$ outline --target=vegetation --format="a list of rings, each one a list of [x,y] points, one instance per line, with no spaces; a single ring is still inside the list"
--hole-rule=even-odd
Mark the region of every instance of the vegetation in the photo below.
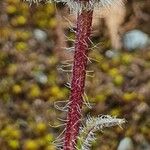
[[[55,150],[54,144],[51,144],[64,128],[53,128],[50,126],[57,126],[63,123],[57,117],[65,119],[66,114],[59,111],[54,108],[54,103],[62,101],[66,100],[69,96],[69,91],[64,85],[68,79],[66,75],[56,68],[60,65],[60,60],[54,50],[56,40],[54,36],[57,25],[56,12],[54,4],[33,6],[29,7],[28,4],[23,4],[18,0],[1,0],[0,3],[0,85],[0,148],[3,150],[42,150]],[[131,52],[122,49],[120,53],[114,57],[109,58],[105,55],[107,50],[111,48],[110,40],[107,36],[107,30],[104,30],[101,34],[101,38],[99,38],[100,35],[93,35],[93,40],[96,44],[98,38],[101,43],[90,52],[89,56],[96,60],[88,66],[94,70],[95,78],[87,77],[86,89],[89,101],[94,104],[93,108],[90,110],[85,107],[83,117],[89,114],[96,116],[99,114],[107,114],[118,117],[125,118],[128,122],[123,130],[119,127],[112,129],[106,129],[102,136],[98,136],[97,142],[94,142],[92,149],[97,150],[115,150],[119,142],[123,137],[128,136],[132,138],[136,147],[139,143],[139,138],[141,142],[150,141],[149,128],[149,106],[150,86],[149,79],[150,55],[149,48],[145,48]],[[129,2],[127,16],[123,25],[125,31],[134,28],[138,28],[150,34],[147,22],[144,18],[136,17],[132,7]],[[149,4],[146,0],[142,2],[140,1],[135,2],[138,6],[140,3],[140,11],[147,15]],[[43,30],[47,35],[44,41],[36,38],[34,33],[35,29]],[[67,30],[66,34],[71,38],[75,36]],[[131,21],[134,16],[137,23]],[[58,8],[63,8],[60,4]],[[139,23],[143,20],[144,24]]]

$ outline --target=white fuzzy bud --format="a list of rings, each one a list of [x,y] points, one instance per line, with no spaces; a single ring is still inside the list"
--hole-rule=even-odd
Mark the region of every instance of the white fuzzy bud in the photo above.
[[[94,142],[96,138],[95,136],[95,132],[99,130],[102,130],[107,127],[118,126],[116,125],[121,126],[124,122],[125,124],[125,120],[123,119],[121,119],[109,116],[110,115],[102,115],[104,116],[96,117],[90,117],[90,116],[87,118],[85,126],[80,129],[79,137],[78,142],[78,146],[80,150],[90,150],[90,148],[92,144],[93,140]]]
[[[121,5],[120,6],[124,4],[125,3],[123,2],[127,0],[88,0],[89,1],[81,0],[24,0],[26,1],[30,3],[30,4],[35,3],[37,4],[41,2],[52,2],[52,1],[60,3],[59,2],[66,4],[67,4],[70,9],[71,12],[79,13],[83,10],[92,10],[96,7],[97,8],[108,8],[113,5],[119,5],[117,6]]]
[[[96,7],[97,8],[108,8],[112,5],[123,5],[123,2],[126,0],[90,0],[86,2],[87,1],[77,0],[55,0],[53,1],[60,2],[67,4],[71,11],[72,12],[79,13],[83,10],[92,10]]]

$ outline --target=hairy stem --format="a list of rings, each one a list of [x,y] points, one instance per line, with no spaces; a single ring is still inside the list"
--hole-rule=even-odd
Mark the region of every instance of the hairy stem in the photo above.
[[[68,114],[67,119],[68,120],[66,128],[65,135],[63,150],[74,150],[76,145],[77,137],[79,131],[81,116],[81,112],[83,101],[82,94],[83,96],[84,91],[85,81],[86,71],[87,61],[89,40],[91,31],[92,19],[93,11],[91,10],[82,10],[82,12],[78,14],[77,21],[77,29],[75,47],[74,60],[72,78],[71,85],[71,89],[70,102]]]

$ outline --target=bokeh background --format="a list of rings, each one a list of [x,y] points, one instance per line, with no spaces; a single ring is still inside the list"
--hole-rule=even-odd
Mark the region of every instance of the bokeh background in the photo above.
[[[61,64],[71,62],[72,56],[72,47],[75,36],[72,30],[71,23],[75,27],[75,15],[69,15],[69,11],[61,4],[47,4],[31,5],[19,0],[0,0],[0,150],[55,150],[55,146],[52,143],[61,132],[63,131],[64,127],[56,127],[64,123],[59,118],[65,119],[67,113],[57,110],[54,104],[62,106],[66,103],[60,103],[68,99],[69,95],[69,90],[65,85],[70,79],[70,75],[67,71],[71,69]],[[93,63],[89,63],[88,70],[92,70],[95,72],[88,75],[86,83],[86,93],[93,107],[91,110],[86,107],[83,108],[84,111],[83,116],[90,115],[96,116],[100,114],[108,114],[126,119],[127,121],[123,128],[118,127],[110,129],[105,129],[97,134],[97,140],[93,144],[92,150],[150,150],[150,48],[149,44],[150,26],[150,4],[149,0],[129,0],[126,4],[125,8],[114,9],[113,21],[109,21],[109,15],[103,15],[102,20],[98,11],[94,17],[92,40],[90,54]]]

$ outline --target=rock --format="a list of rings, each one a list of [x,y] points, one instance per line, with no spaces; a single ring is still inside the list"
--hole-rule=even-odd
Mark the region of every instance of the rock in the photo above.
[[[138,144],[136,150],[150,150],[150,144],[148,140],[147,142],[147,138],[146,140],[143,134],[138,134],[135,136],[135,140]],[[148,132],[148,131],[147,130],[147,132]]]
[[[33,32],[35,39],[37,39],[37,40],[42,42],[46,40],[47,38],[47,36],[46,32],[43,31],[39,29],[35,29]]]
[[[125,137],[125,138],[121,140],[117,149],[118,150],[134,150],[133,142],[132,142],[131,138],[127,137]]]
[[[137,149],[140,150],[150,150],[150,144],[146,141],[145,141],[139,145]]]
[[[35,77],[36,81],[42,84],[46,84],[48,80],[47,76],[44,74],[44,73],[40,72],[36,74],[35,73]]]
[[[130,51],[136,49],[141,49],[146,47],[150,43],[150,39],[148,35],[145,33],[139,30],[132,30],[128,32],[124,35],[123,39],[123,43],[124,47],[125,48]]]
[[[105,56],[109,58],[113,58],[117,56],[118,56],[118,52],[116,50],[112,49],[111,50],[107,50],[105,53]]]

